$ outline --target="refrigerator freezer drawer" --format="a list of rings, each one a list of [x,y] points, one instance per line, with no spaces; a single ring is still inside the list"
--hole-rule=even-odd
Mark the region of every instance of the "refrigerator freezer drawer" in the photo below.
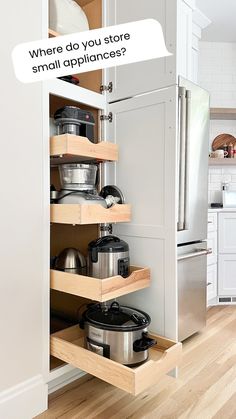
[[[206,292],[207,270],[207,257],[208,251],[206,242],[193,245],[181,246],[178,250],[178,340],[182,341],[193,334],[201,330],[206,325]]]

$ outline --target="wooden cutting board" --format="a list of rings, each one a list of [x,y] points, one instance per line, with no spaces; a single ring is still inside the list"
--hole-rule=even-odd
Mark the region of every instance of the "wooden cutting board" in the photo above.
[[[222,134],[221,134],[216,137],[215,138],[212,143],[212,150],[214,151],[223,148],[224,144],[225,144],[229,145],[232,141],[233,145],[236,143],[236,139],[233,135],[224,133]]]

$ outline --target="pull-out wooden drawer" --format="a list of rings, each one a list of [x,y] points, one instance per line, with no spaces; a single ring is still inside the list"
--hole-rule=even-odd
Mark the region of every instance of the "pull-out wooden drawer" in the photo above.
[[[102,279],[86,276],[68,273],[55,270],[51,270],[51,289],[67,293],[102,302],[110,300],[132,292],[146,288],[150,286],[150,268],[145,268],[130,266],[130,274],[126,279],[119,275],[108,278]]]
[[[52,223],[81,225],[90,224],[106,223],[127,222],[131,221],[131,206],[128,204],[117,204],[109,208],[105,208],[98,204],[93,205],[85,204],[81,205],[77,204],[51,204],[51,215],[50,219]]]
[[[149,387],[159,382],[162,376],[170,371],[180,363],[182,352],[182,344],[173,341],[160,336],[150,335],[157,340],[157,344],[153,348],[149,349],[149,357],[148,361],[140,366],[135,368],[128,367],[96,354],[84,348],[84,332],[77,325],[56,333],[51,336],[51,355],[64,361],[121,389],[136,396]]]

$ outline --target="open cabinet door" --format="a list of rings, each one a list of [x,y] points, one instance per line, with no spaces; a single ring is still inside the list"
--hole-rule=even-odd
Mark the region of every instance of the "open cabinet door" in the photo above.
[[[176,300],[177,296],[176,285],[176,180],[176,157],[177,143],[176,139],[177,99],[177,87],[170,88],[122,101],[109,105],[109,110],[112,114],[112,122],[106,122],[107,138],[119,145],[119,162],[115,164],[107,164],[105,183],[115,184],[123,191],[127,202],[132,204],[132,218],[131,223],[115,225],[114,232],[129,243],[132,263],[141,263],[151,268],[151,288],[121,298],[124,302],[144,310],[151,315],[152,319],[151,331],[157,332],[174,339],[176,338]]]
[[[113,87],[113,91],[108,94],[108,101],[110,102],[118,99],[130,97],[135,95],[171,85],[176,83],[176,78],[175,63],[176,59],[175,54],[169,57],[116,67],[106,70],[106,84],[112,81]],[[133,0],[105,0],[104,5],[105,17],[104,22],[106,26],[116,25],[150,18],[158,20],[162,26],[167,47],[169,51],[174,53],[176,51],[177,13],[177,2],[172,0],[146,0],[141,1]],[[155,44],[155,39],[151,41]]]

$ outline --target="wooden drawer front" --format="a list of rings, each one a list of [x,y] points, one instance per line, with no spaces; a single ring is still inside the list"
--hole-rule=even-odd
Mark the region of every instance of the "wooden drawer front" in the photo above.
[[[132,368],[125,366],[107,358],[103,357],[84,348],[84,333],[77,325],[56,333],[51,336],[51,355],[68,363],[121,389],[131,394],[136,395],[140,393],[149,387],[159,382],[162,376],[170,371],[180,363],[182,352],[182,345],[160,336],[152,335],[157,341],[157,345],[149,350],[149,358],[147,362],[136,368]]]
[[[218,231],[217,230],[217,213],[208,213],[208,232]]]
[[[236,254],[236,212],[228,213],[220,213],[219,216],[219,253],[222,254],[229,254],[231,253]]]
[[[150,279],[150,269],[131,266],[130,269],[130,274],[126,279],[119,275],[113,277],[102,279],[68,273],[55,270],[51,270],[51,289],[83,297],[102,302],[110,300],[132,292],[140,290],[149,287],[151,282]]]
[[[219,255],[218,268],[219,272],[218,277],[218,292],[219,296],[236,296],[236,255],[234,254],[227,254],[223,255]]]
[[[122,222],[129,222],[131,219],[131,206],[128,204],[123,204],[121,205],[117,204],[109,208],[103,208],[100,204],[92,205],[85,204],[81,205],[77,204],[51,204],[50,209],[50,219],[52,223],[67,224],[83,225],[88,224],[109,223]]]
[[[207,244],[208,242],[208,248],[212,249],[212,253],[207,256],[207,264],[209,265],[217,263],[217,232],[209,232],[208,235]]]
[[[216,297],[217,297],[217,264],[214,264],[207,267],[207,302]]]

